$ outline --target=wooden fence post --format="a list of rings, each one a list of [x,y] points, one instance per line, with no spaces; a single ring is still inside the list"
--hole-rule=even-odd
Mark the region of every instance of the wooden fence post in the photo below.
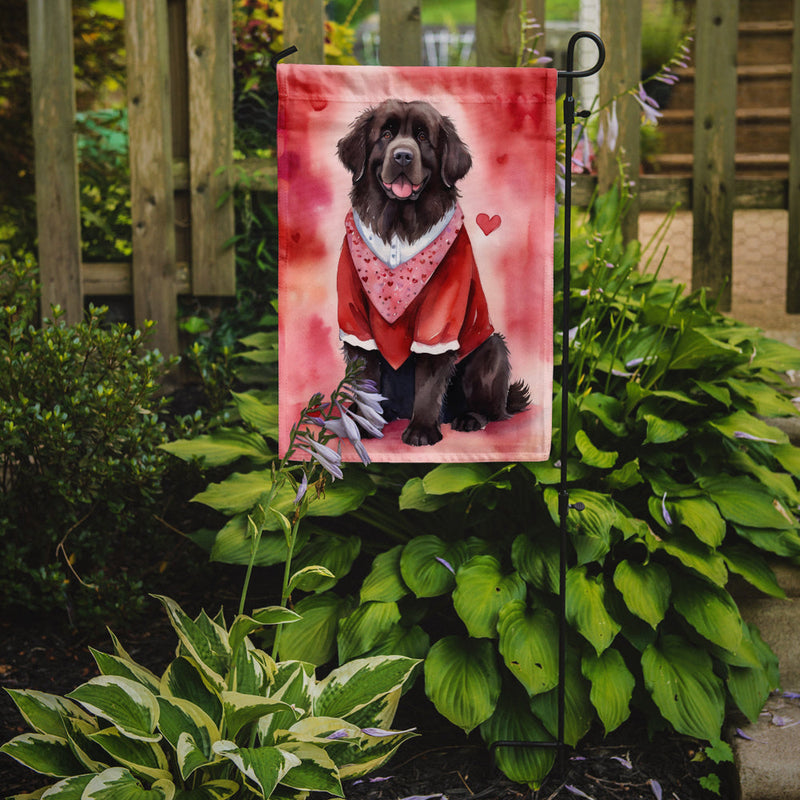
[[[32,88],[33,132],[35,144],[35,178],[42,316],[50,316],[50,305],[60,305],[64,310],[64,319],[69,324],[78,323],[83,318],[83,301],[81,275],[80,213],[76,139],[74,126],[75,116],[73,33],[71,0],[29,0],[29,41]]]
[[[178,353],[176,292],[175,217],[172,163],[172,131],[170,107],[167,6],[165,0],[126,0],[125,19],[127,61],[131,186],[131,206],[133,229],[133,264],[132,271],[135,321],[139,324],[148,319],[158,321],[153,340],[153,345],[166,354]]]
[[[324,42],[325,36],[324,23],[324,0],[287,0],[284,4],[284,41],[286,48],[293,44],[299,51],[285,60],[298,63],[309,64],[324,64]]]
[[[544,34],[545,8],[544,0],[476,0],[476,54],[478,66],[493,66],[512,67],[517,65],[520,54],[523,17],[534,16],[541,25]],[[541,45],[545,40],[541,39],[539,50],[544,55]]]
[[[233,160],[233,71],[232,48],[232,5],[230,0],[189,0],[187,7],[187,48],[189,68],[190,176],[192,233],[191,265],[192,293],[196,295],[234,295],[236,290],[235,269],[235,251],[229,243],[234,234],[233,178],[231,171]]]
[[[698,0],[696,7],[694,138],[693,183],[693,245],[692,288],[708,287],[715,295],[719,294],[721,310],[730,310],[732,293],[733,213],[735,197],[735,153],[738,21],[738,0]]]
[[[791,93],[790,163],[788,191],[789,224],[786,311],[793,314],[800,313],[800,3],[794,2],[794,27],[792,45],[793,59]]]
[[[637,0],[607,0],[601,4],[601,33],[604,40],[607,56],[604,68],[599,74],[599,101],[602,112],[601,123],[606,133],[605,142],[598,155],[598,179],[600,192],[608,191],[619,176],[619,161],[623,163],[623,180],[632,184],[634,194],[627,212],[622,221],[623,238],[628,241],[638,238],[638,218],[640,209],[639,178],[641,153],[640,140],[641,106],[627,91],[638,85],[641,79],[641,46],[642,4]],[[614,100],[619,127],[616,142],[609,142],[609,125],[612,107],[603,108]],[[608,144],[614,144],[613,150]]]
[[[379,55],[381,64],[387,66],[419,66],[422,62],[422,35],[420,5],[419,0],[380,0],[379,9],[380,50]]]

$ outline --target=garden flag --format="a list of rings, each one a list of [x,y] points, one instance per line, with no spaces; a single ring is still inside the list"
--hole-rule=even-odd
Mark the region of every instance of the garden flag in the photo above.
[[[387,421],[382,436],[364,442],[372,461],[417,462],[537,461],[550,457],[553,330],[552,326],[556,72],[550,69],[316,66],[278,65],[279,318],[279,451],[286,452],[292,426],[313,393],[330,394],[353,361],[379,388]],[[344,441],[342,458],[355,461],[357,453]]]

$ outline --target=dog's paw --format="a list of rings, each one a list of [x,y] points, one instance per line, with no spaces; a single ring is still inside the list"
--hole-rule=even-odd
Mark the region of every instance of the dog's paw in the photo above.
[[[414,446],[421,446],[434,445],[443,438],[438,425],[430,426],[411,423],[402,434],[402,441],[406,444]]]
[[[474,412],[468,412],[452,420],[451,425],[452,429],[458,431],[470,432],[480,430],[486,427],[488,420],[485,416]]]

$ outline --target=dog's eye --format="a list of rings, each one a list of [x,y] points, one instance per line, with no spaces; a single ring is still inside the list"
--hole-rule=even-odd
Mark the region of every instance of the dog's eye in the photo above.
[[[425,142],[428,141],[428,137],[425,131],[419,131],[417,135],[417,139],[421,142]]]
[[[381,137],[381,138],[385,140],[389,140],[392,138],[392,134],[390,130],[387,129],[382,132]]]

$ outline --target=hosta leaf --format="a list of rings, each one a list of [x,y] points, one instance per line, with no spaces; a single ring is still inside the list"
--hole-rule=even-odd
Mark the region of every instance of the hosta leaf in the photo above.
[[[305,791],[321,791],[337,797],[344,797],[337,767],[325,750],[311,743],[294,741],[288,741],[280,744],[280,749],[293,755],[300,759],[300,764],[290,769],[281,779],[281,783],[294,789]]]
[[[425,681],[425,691],[439,713],[468,733],[492,715],[499,699],[501,687],[501,678],[497,668],[494,645],[489,641],[453,636],[441,638],[432,646],[424,665]]]
[[[723,541],[726,531],[726,524],[715,504],[704,498],[684,498],[666,502],[667,507],[674,521],[683,525],[690,529],[700,541],[712,548],[718,547]]]
[[[185,781],[197,770],[208,765],[218,758],[214,755],[210,755],[204,751],[193,736],[187,732],[183,732],[179,734],[175,750],[178,767],[182,777]]]
[[[658,444],[666,444],[676,441],[681,438],[687,433],[688,429],[684,424],[676,420],[669,420],[650,414],[644,414],[643,417],[647,426],[647,430],[645,439],[645,443]]]
[[[422,478],[416,477],[408,480],[402,488],[399,500],[399,508],[401,511],[406,510],[415,510],[425,512],[433,512],[445,506],[452,501],[445,495],[435,495],[427,494],[424,487]]]
[[[91,739],[111,756],[116,761],[130,769],[133,774],[146,778],[150,781],[163,779],[170,780],[169,764],[165,755],[160,746],[152,742],[140,741],[133,739],[121,734],[117,729],[112,727],[89,735]]]
[[[324,593],[317,595],[311,595],[302,599],[295,605],[295,609],[301,617],[300,621],[289,626],[282,630],[279,648],[281,659],[302,661],[317,665],[324,664],[332,658],[336,651],[336,637],[340,617],[349,611],[348,602],[332,593]]]
[[[595,716],[594,710],[589,698],[590,684],[581,675],[579,655],[576,650],[569,650],[567,654],[565,674],[565,700],[564,741],[573,748],[588,731]],[[555,737],[558,733],[558,688],[548,692],[533,696],[529,701],[531,710],[543,723],[550,734]]]
[[[260,434],[247,432],[241,429],[220,427],[210,434],[202,434],[189,439],[178,440],[160,445],[160,448],[186,461],[198,460],[203,466],[209,468],[229,464],[240,458],[246,458],[257,464],[266,463],[276,456]]]
[[[668,608],[671,591],[671,584],[669,574],[665,567],[653,561],[643,564],[622,559],[617,566],[614,573],[613,582],[622,595],[628,609],[655,629],[664,617]]]
[[[271,746],[252,748],[240,748],[232,741],[222,740],[215,743],[213,747],[215,753],[230,760],[236,767],[244,775],[262,791],[264,797],[270,797],[276,786],[291,768],[299,766],[301,760],[295,755]]]
[[[773,426],[742,410],[740,410],[722,418],[710,420],[709,424],[727,437],[733,439],[742,438],[741,434],[757,439],[777,444],[784,444],[788,442],[788,435],[778,428]]]
[[[128,658],[108,654],[89,648],[101,673],[105,675],[115,675],[128,678],[140,683],[154,693],[158,691],[159,683],[159,678],[149,670]]]
[[[613,500],[608,495],[587,490],[574,489],[569,492],[570,505],[574,506],[580,503],[585,507],[581,510],[570,508],[567,518],[567,531],[572,534],[581,534],[606,540],[617,517],[617,511]],[[544,495],[553,521],[557,526],[560,522],[558,504],[558,492],[553,489],[546,489]]]
[[[153,742],[158,741],[160,735],[156,730],[159,713],[158,704],[154,695],[140,684],[132,680],[117,676],[105,676],[101,675],[76,688],[67,696],[77,701],[90,713],[108,720],[124,735],[134,739]]]
[[[59,696],[34,690],[23,690],[8,688],[6,690],[22,715],[28,725],[38,733],[49,734],[60,737],[65,735],[63,717],[70,716],[88,721],[92,719],[81,707],[72,701]]]
[[[523,690],[510,683],[504,687],[494,713],[480,727],[481,736],[488,746],[500,741],[547,742],[554,740],[541,723],[530,710]],[[508,778],[516,782],[526,784],[534,790],[538,789],[541,783],[551,770],[555,760],[555,748],[500,746],[494,751],[496,764]]]
[[[402,656],[382,656],[353,660],[331,671],[317,686],[313,706],[315,714],[348,719],[356,711],[365,707],[377,699],[400,690],[412,674],[419,662]]]
[[[569,623],[591,643],[598,654],[602,653],[611,643],[621,627],[608,611],[605,602],[606,585],[602,574],[593,577],[588,575],[586,567],[577,566],[568,570],[566,581],[566,616]]]
[[[740,349],[710,336],[695,328],[687,328],[680,336],[679,340],[673,351],[669,366],[670,370],[686,369],[690,370],[706,366],[711,362],[734,363],[743,359]]]
[[[231,564],[248,565],[252,558],[254,566],[270,566],[285,561],[288,552],[284,535],[280,533],[271,533],[265,530],[260,537],[254,556],[253,551],[254,541],[248,530],[248,515],[243,513],[232,517],[216,535],[210,549],[210,560]],[[300,530],[298,546],[305,544],[307,532],[304,525]]]
[[[758,347],[754,349],[750,366],[753,369],[773,370],[778,372],[782,372],[792,369],[800,369],[800,358],[797,348],[784,342],[759,336]]]
[[[207,761],[212,758],[211,745],[220,738],[220,732],[214,721],[201,708],[186,700],[179,698],[158,697],[159,708],[160,706],[159,728],[167,741],[177,752],[181,734],[191,735],[193,746],[201,751]],[[189,777],[187,773],[181,775],[185,779]]]
[[[470,635],[477,638],[495,638],[498,614],[501,608],[507,603],[513,600],[522,600],[526,593],[526,584],[519,574],[515,572],[508,575],[503,574],[498,560],[491,556],[475,556],[459,568],[456,577],[457,587],[453,593],[453,606],[458,615],[465,624]]]
[[[720,551],[729,570],[741,576],[752,585],[769,596],[780,598],[786,597],[785,592],[778,582],[774,572],[758,550],[744,543],[725,545]]]
[[[785,445],[774,446],[770,449],[773,455],[787,472],[796,477],[800,477],[800,448],[792,444],[783,444]]]
[[[393,625],[373,648],[367,654],[368,656],[387,655],[401,655],[416,659],[424,659],[430,647],[430,636],[419,626],[406,627],[401,624]]]
[[[404,546],[400,561],[401,573],[404,583],[419,597],[432,597],[440,595],[451,590],[455,583],[455,572],[468,557],[467,547],[463,541],[450,544],[433,535],[425,535],[414,538]]]
[[[622,656],[618,650],[610,648],[598,656],[589,652],[583,657],[581,666],[583,675],[591,682],[590,700],[604,726],[606,735],[621,725],[630,716],[630,704],[635,684],[635,678],[628,669]]]
[[[149,790],[144,788],[140,782],[125,768],[113,767],[93,777],[84,790],[81,800],[173,800],[176,790],[174,785],[171,781],[161,780],[154,783]]]
[[[789,398],[761,380],[749,381],[740,380],[733,378],[728,378],[725,382],[736,394],[750,402],[755,413],[762,417],[796,416],[797,411]]]
[[[278,405],[264,403],[252,392],[236,393],[238,392],[230,392],[239,413],[243,420],[261,434],[277,441],[278,433]]]
[[[735,523],[754,528],[767,528],[784,529],[797,528],[797,520],[767,491],[759,484],[749,478],[741,476],[720,475],[700,478],[700,483],[718,507],[725,518]]]
[[[193,497],[191,501],[202,503],[227,515],[232,515],[247,511],[254,507],[265,494],[269,491],[273,478],[271,470],[256,470],[246,473],[234,473],[221,482],[211,484],[202,492]]]
[[[742,639],[742,620],[736,605],[726,590],[700,579],[685,574],[673,583],[672,601],[675,608],[702,636],[726,650],[736,651]]]
[[[714,673],[710,656],[704,651],[694,647],[681,637],[667,633],[660,641],[649,646],[641,657],[645,685],[662,714],[673,726],[678,733],[711,741],[718,739],[724,716],[724,693],[721,681]]]
[[[558,624],[552,612],[542,608],[528,609],[523,600],[515,600],[508,603],[500,610],[497,628],[499,636],[498,648],[509,670],[531,695],[547,691],[558,684]]]
[[[735,703],[751,722],[756,722],[773,687],[764,669],[760,667],[745,667],[729,666],[726,682],[728,689]]]
[[[232,651],[236,651],[243,642],[245,638],[253,632],[262,628],[266,625],[288,624],[300,621],[301,617],[298,613],[282,606],[271,606],[255,610],[251,616],[245,615],[238,615],[232,624],[228,634],[229,644]]]
[[[618,469],[610,473],[606,477],[606,483],[609,489],[621,491],[632,487],[644,482],[644,478],[641,476],[639,459],[637,458],[626,463]]]
[[[208,680],[204,677],[195,663],[184,657],[177,657],[166,669],[161,679],[160,692],[166,698],[178,698],[188,701],[202,710],[217,726],[222,722],[222,707],[221,698]]]
[[[425,475],[422,480],[424,491],[430,495],[438,495],[462,492],[466,490],[483,484],[494,474],[490,466],[484,464],[468,463],[460,464],[440,464]]]
[[[83,775],[69,777],[59,781],[45,790],[43,794],[16,795],[7,799],[10,800],[31,800],[40,797],[44,800],[48,798],[56,798],[56,800],[81,800],[85,788],[96,775],[92,773]]]
[[[779,556],[792,557],[800,556],[800,535],[792,530],[780,530],[772,528],[762,529],[749,527],[742,525],[734,525],[734,529],[738,535],[758,548],[775,554]]]
[[[314,537],[297,555],[293,562],[293,568],[297,571],[314,566],[320,566],[328,570],[332,575],[309,573],[297,581],[296,586],[304,591],[322,592],[331,588],[342,578],[349,573],[353,563],[361,548],[361,538],[357,536],[341,536],[329,535],[324,537]]]
[[[647,545],[651,551],[660,550],[678,560],[684,565],[693,569],[719,586],[724,586],[727,581],[727,570],[721,555],[699,541],[692,535],[677,532],[673,532],[662,540],[658,540],[652,535],[646,538]]]
[[[26,733],[13,738],[0,747],[0,751],[23,764],[30,769],[41,774],[58,777],[78,775],[85,772],[85,768],[75,757],[67,740],[50,734]]]
[[[400,619],[400,612],[396,603],[392,602],[370,602],[361,605],[348,616],[341,619],[339,626],[339,633],[337,638],[340,664],[357,656],[361,656],[381,641]]]
[[[546,592],[557,593],[559,585],[559,544],[555,537],[544,539],[534,539],[525,534],[520,534],[515,539],[512,545],[511,558],[512,564],[526,582],[538,589]]]
[[[720,384],[697,380],[691,381],[702,391],[727,408],[730,407],[732,401],[730,391]]]
[[[238,783],[228,780],[220,779],[207,782],[196,788],[187,790],[179,790],[176,794],[174,800],[227,800],[233,797],[240,787]]]
[[[580,411],[590,413],[598,419],[608,431],[618,437],[624,437],[627,431],[627,427],[624,420],[624,407],[617,398],[596,392],[592,392],[581,399]]]
[[[301,713],[309,713],[312,706],[313,689],[316,684],[313,664],[295,661],[282,661],[278,666],[271,692],[271,697],[293,706]],[[280,711],[260,720],[258,724],[258,733],[262,744],[275,744],[274,735],[276,731],[288,729],[297,722],[297,713],[293,711]]]
[[[409,590],[402,579],[400,567],[400,557],[403,549],[403,545],[398,545],[374,557],[371,571],[363,581],[360,594],[361,603],[372,601],[394,602],[408,594]]]
[[[222,695],[226,734],[235,737],[243,727],[265,716],[282,711],[292,711],[291,705],[271,697],[265,697],[257,695],[250,695],[237,692],[224,691]]]
[[[610,469],[615,465],[619,455],[618,451],[601,451],[594,445],[587,434],[582,430],[578,430],[575,436],[575,443],[581,454],[581,460],[586,464],[591,467],[602,469]]]

